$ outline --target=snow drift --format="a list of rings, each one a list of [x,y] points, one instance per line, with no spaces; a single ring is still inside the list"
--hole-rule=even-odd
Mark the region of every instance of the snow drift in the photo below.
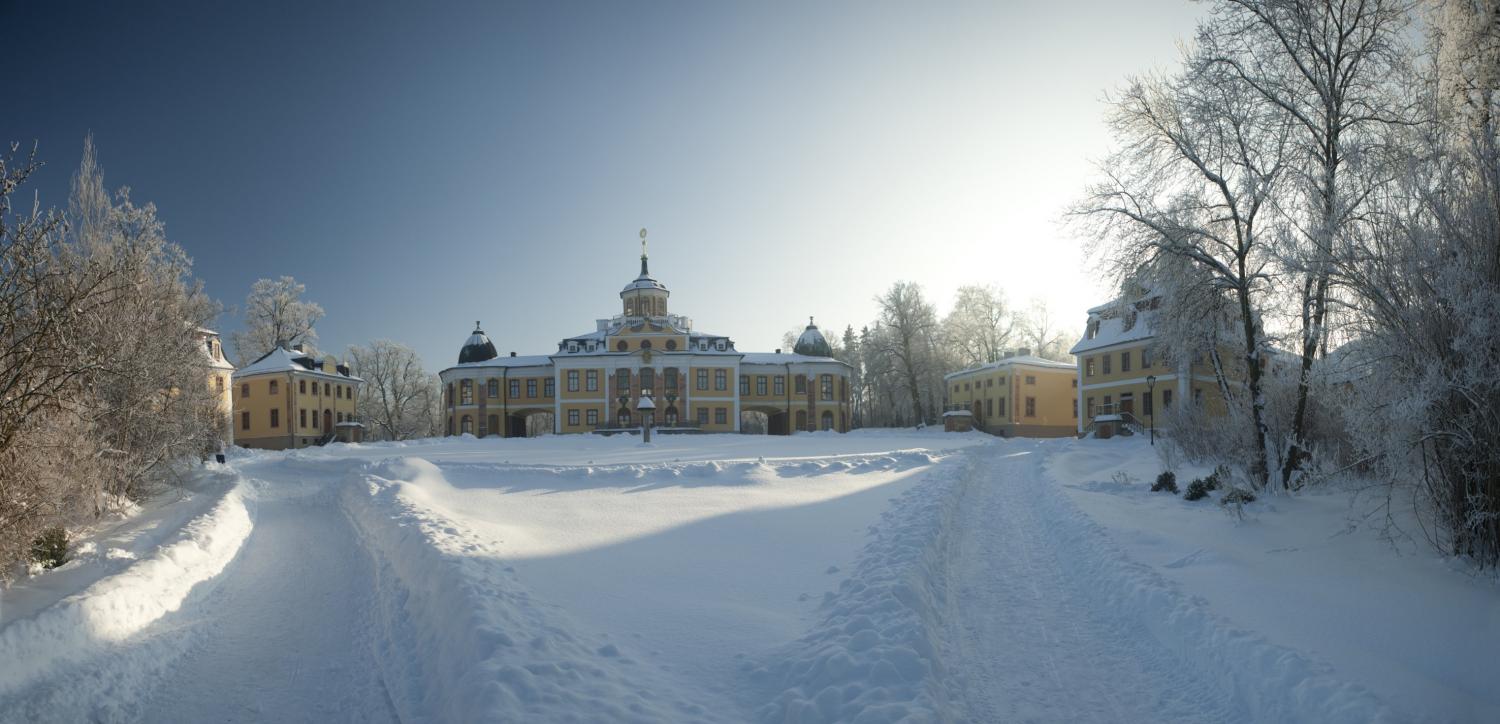
[[[218,575],[236,555],[253,528],[252,516],[244,494],[243,481],[226,486],[217,504],[185,526],[146,557],[27,618],[14,621],[0,632],[0,695],[8,695],[31,684],[63,664],[87,662],[127,640],[167,614],[179,609],[195,586]]]

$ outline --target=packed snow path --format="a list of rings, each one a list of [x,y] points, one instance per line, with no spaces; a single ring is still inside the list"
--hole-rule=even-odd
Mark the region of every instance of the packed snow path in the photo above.
[[[950,591],[946,663],[970,721],[1069,721],[1073,722],[1184,721],[1202,722],[1240,719],[1230,697],[1195,675],[1191,667],[1173,657],[1142,623],[1102,606],[1061,553],[1076,544],[1038,504],[1044,497],[1061,495],[1054,485],[1042,479],[1041,446],[1033,441],[1014,445],[978,448],[968,453],[982,457],[957,492],[961,497],[949,562]]]
[[[395,721],[367,638],[372,571],[369,561],[330,487],[285,480],[259,486],[254,529],[237,558],[202,604],[183,609],[191,620],[172,623],[197,629],[188,636],[188,648],[155,683],[142,708],[153,720],[189,722],[288,721]]]

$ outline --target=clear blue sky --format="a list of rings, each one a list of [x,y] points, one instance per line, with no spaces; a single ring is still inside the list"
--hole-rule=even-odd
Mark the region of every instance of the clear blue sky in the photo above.
[[[999,283],[1016,303],[1041,294],[1070,325],[1109,290],[1086,274],[1077,240],[1058,221],[1107,147],[1101,99],[1130,73],[1169,66],[1203,8],[1176,0],[1076,3],[536,3],[113,3],[0,1],[0,44],[8,56],[0,105],[0,141],[38,142],[47,166],[32,187],[47,205],[61,206],[86,133],[93,131],[109,186],[130,185],[136,200],[156,202],[172,239],[187,249],[212,295],[234,308],[256,278],[293,275],[328,312],[318,328],[325,350],[386,336],[417,348],[433,370],[449,365],[478,318],[502,352],[544,353],[618,309],[617,291],[637,273],[638,228],[650,228],[653,272],[672,289],[672,311],[692,316],[698,329],[731,335],[743,351],[768,351],[810,314],[835,331],[874,319],[873,296],[899,278],[922,283],[943,312],[960,283]],[[227,313],[218,326],[232,331],[240,321]]]

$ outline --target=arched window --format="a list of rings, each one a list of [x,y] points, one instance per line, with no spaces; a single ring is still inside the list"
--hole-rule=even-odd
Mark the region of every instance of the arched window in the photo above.
[[[649,339],[647,340],[643,340],[639,345],[641,349],[652,349],[652,343]]]
[[[668,339],[665,344],[667,350],[672,351],[677,349],[677,342],[673,339]]]
[[[831,431],[833,428],[833,415],[831,411],[824,411],[821,416],[821,422],[820,429],[826,431]]]
[[[628,351],[628,343],[624,340],[618,340],[616,347],[618,351],[623,352]]]

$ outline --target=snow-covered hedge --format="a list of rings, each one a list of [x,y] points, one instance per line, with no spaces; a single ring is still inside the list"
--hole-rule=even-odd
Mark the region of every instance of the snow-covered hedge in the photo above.
[[[244,495],[243,482],[227,487],[218,502],[145,557],[117,573],[105,577],[28,618],[16,620],[0,631],[0,698],[32,684],[64,663],[88,662],[181,606],[195,586],[218,575],[238,552],[254,526]]]
[[[942,684],[941,640],[946,581],[946,551],[959,496],[952,494],[955,483],[968,473],[973,460],[965,458],[960,464],[940,466],[926,479],[896,497],[879,525],[871,527],[872,540],[863,548],[851,576],[841,583],[838,591],[827,594],[822,606],[824,618],[811,632],[775,654],[774,659],[751,673],[754,679],[780,693],[757,713],[764,723],[811,724],[834,722],[946,721],[952,718],[948,698]]]

